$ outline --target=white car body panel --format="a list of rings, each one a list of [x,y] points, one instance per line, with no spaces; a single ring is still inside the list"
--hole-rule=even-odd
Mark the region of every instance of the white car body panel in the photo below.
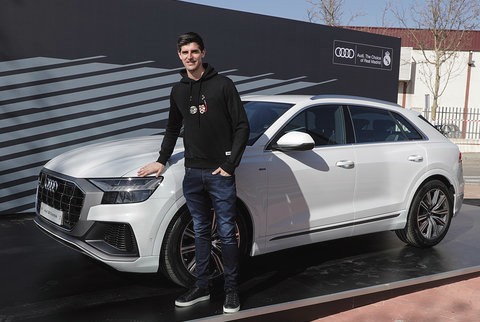
[[[49,161],[45,166],[45,168],[73,177],[80,178],[96,178],[120,176],[126,176],[137,171],[139,167],[155,159],[158,155],[158,150],[163,136],[151,136],[149,137],[140,137],[127,140],[119,140],[100,143],[79,148],[69,151]]]
[[[353,221],[353,201],[355,182],[355,169],[344,169],[335,165],[338,160],[353,160],[353,148],[324,147],[305,152],[301,151],[289,153],[283,153],[279,151],[269,152],[268,183],[267,236],[271,241],[273,249],[277,249],[286,243],[291,243],[293,239],[289,237],[298,233],[317,230],[322,228],[340,225]],[[313,234],[306,237],[312,241],[318,241],[327,236],[324,231],[322,234]],[[351,235],[352,227],[341,228],[343,237]],[[300,234],[297,238],[304,239]]]
[[[428,158],[425,150],[421,145],[416,142],[399,142],[394,150],[390,144],[379,143],[375,144],[357,145],[355,149],[356,153],[357,182],[358,188],[354,197],[355,210],[355,219],[360,220],[369,218],[378,214],[398,212],[406,208],[405,199],[410,183],[416,181],[420,176],[428,167]],[[408,161],[408,157],[415,155],[422,156],[423,161],[419,162]]]

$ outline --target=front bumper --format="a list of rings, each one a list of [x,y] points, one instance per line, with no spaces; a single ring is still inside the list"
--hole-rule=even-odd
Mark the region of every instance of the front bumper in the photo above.
[[[51,228],[49,223],[40,216],[36,216],[34,220],[35,224],[48,236],[70,248],[80,252],[86,255],[102,262],[120,271],[143,273],[155,273],[158,269],[159,256],[146,256],[142,257],[138,256],[118,255],[109,254],[103,251],[89,243],[58,230]]]
[[[159,224],[162,218],[157,215],[165,201],[160,199],[152,199],[139,203],[105,205],[101,203],[103,192],[87,180],[69,177],[44,168],[40,176],[37,194],[36,217],[34,221],[39,228],[49,236],[69,247],[81,252],[118,270],[132,272],[157,272],[159,263],[159,256],[153,247],[157,236]],[[60,213],[63,218],[58,222],[45,214],[45,204],[49,210]]]

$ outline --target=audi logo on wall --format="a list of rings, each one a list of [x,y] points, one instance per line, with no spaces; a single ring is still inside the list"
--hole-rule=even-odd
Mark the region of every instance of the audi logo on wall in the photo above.
[[[342,58],[353,59],[355,56],[355,50],[351,48],[340,47],[336,47],[334,53],[337,58]]]
[[[393,48],[378,46],[373,44],[359,43],[347,41],[334,40],[333,45],[333,64],[365,68],[387,70],[392,70]]]
[[[58,182],[52,179],[48,178],[47,178],[44,185],[44,188],[48,191],[53,193],[54,192],[58,189]]]

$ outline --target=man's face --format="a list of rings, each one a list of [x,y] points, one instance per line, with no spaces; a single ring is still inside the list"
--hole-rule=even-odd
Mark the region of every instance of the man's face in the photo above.
[[[178,54],[180,59],[185,67],[189,73],[193,73],[200,69],[202,65],[203,59],[205,55],[205,50],[202,51],[197,43],[193,42],[186,45],[182,46]]]

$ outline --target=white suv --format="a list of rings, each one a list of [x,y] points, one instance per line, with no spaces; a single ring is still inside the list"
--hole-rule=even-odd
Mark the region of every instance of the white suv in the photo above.
[[[430,247],[440,242],[448,231],[452,217],[461,209],[464,190],[461,154],[458,148],[417,113],[394,104],[365,98],[342,96],[252,96],[243,98],[251,129],[249,142],[236,175],[238,198],[237,234],[239,246],[243,254],[253,256],[296,246],[356,235],[393,229],[402,241],[417,247]],[[157,159],[162,136],[150,136],[91,145],[62,154],[46,164],[39,175],[35,222],[47,234],[120,271],[137,272],[162,272],[180,286],[192,283],[195,264],[192,224],[181,189],[184,172],[182,139],[180,139],[162,177],[137,178],[135,173],[142,165]],[[212,226],[212,278],[222,275],[221,244]]]

